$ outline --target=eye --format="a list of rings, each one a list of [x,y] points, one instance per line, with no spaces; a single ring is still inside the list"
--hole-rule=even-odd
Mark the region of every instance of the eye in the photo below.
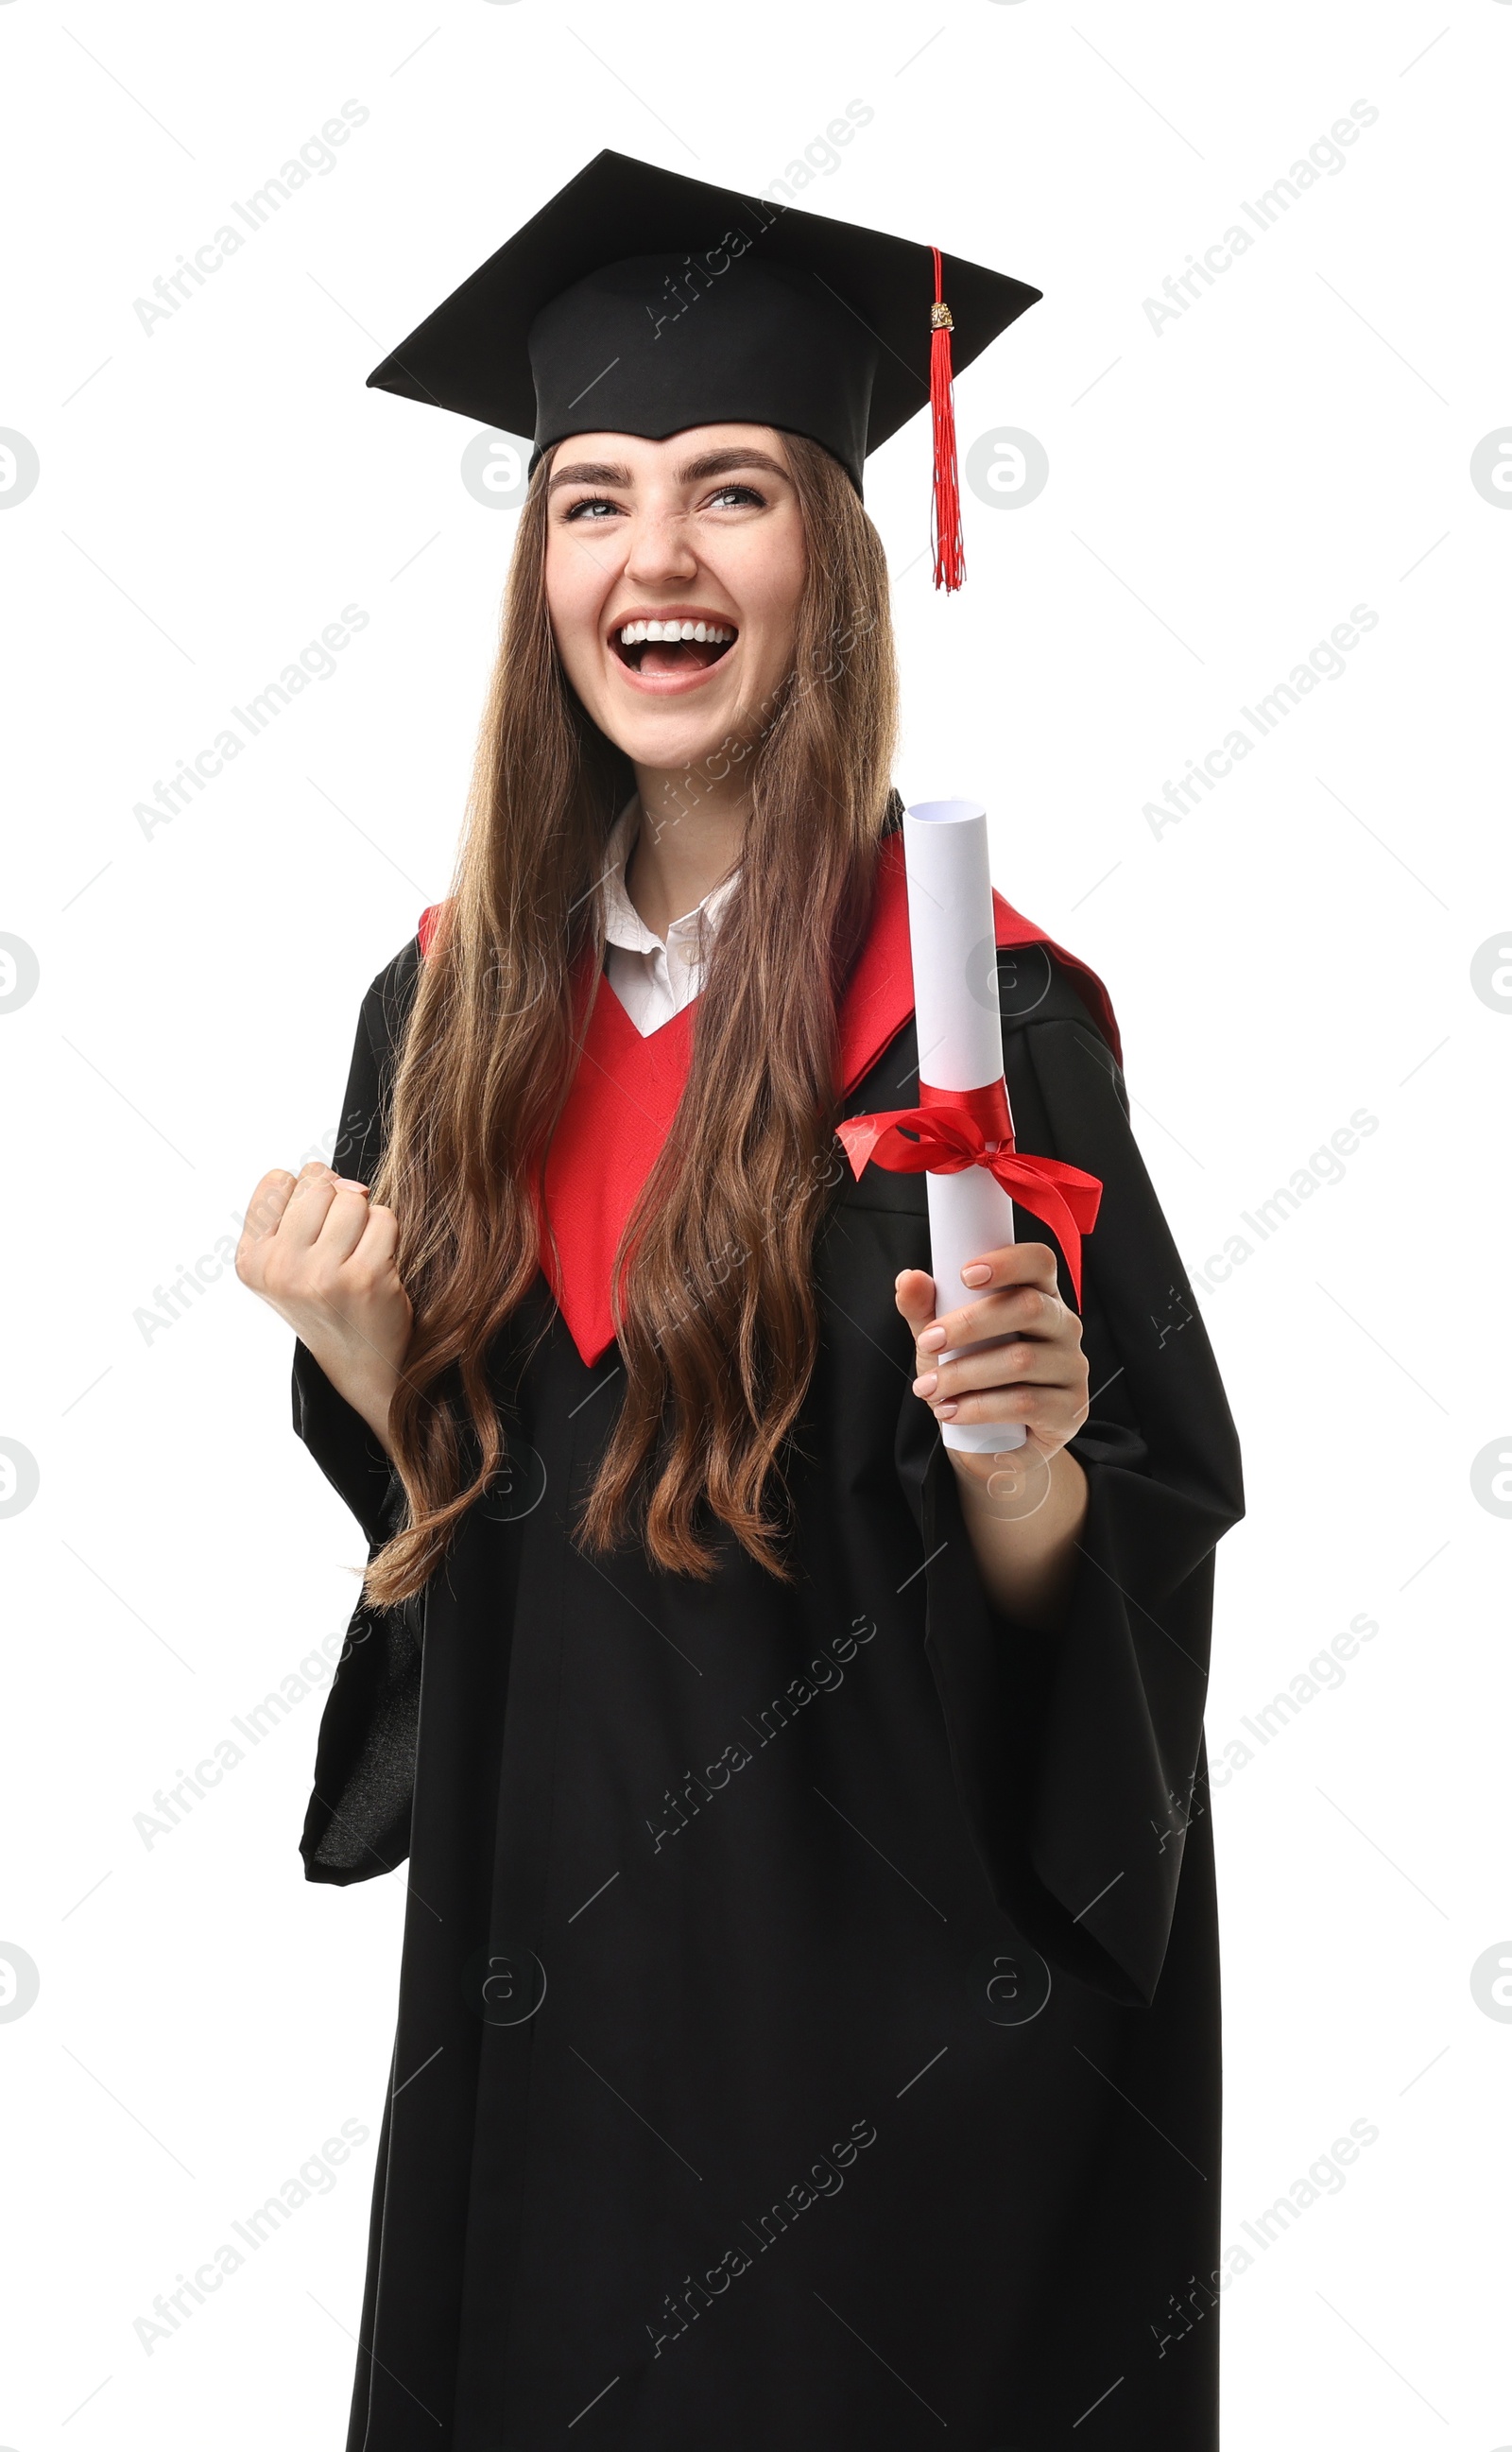
[[[738,507],[751,504],[763,508],[767,499],[754,486],[740,482],[720,488],[708,499],[708,507],[733,506]]]
[[[591,513],[618,513],[619,506],[607,497],[582,498],[570,506],[564,516],[567,521],[577,521]]]

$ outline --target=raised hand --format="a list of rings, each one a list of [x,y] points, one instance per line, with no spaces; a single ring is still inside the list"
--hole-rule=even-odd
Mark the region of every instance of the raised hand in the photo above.
[[[371,1203],[366,1186],[337,1176],[329,1166],[312,1161],[296,1177],[277,1168],[264,1177],[252,1196],[235,1259],[237,1275],[295,1331],[340,1394],[360,1414],[387,1451],[389,1409],[412,1335],[413,1311],[397,1268],[398,1222],[391,1209]]]

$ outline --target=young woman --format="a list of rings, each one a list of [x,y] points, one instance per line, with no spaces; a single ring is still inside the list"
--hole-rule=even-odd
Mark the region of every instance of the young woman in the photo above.
[[[457,885],[364,1000],[335,1165],[265,1176],[251,1202],[238,1271],[296,1330],[296,1424],[368,1536],[365,1590],[324,1724],[304,1851],[310,1879],[346,1883],[410,1862],[399,2025],[383,2132],[349,2452],[580,2443],[661,2452],[872,2452],[935,2442],[1208,2448],[1216,2442],[1218,1973],[1201,1731],[1214,1543],[1242,1509],[1234,1438],[1202,1325],[1129,1130],[1110,1008],[1093,978],[1000,902],[996,979],[1018,1146],[1089,1169],[1105,1186],[1078,1316],[1061,1254],[1035,1228],[936,1289],[921,1177],[845,1165],[835,1121],[896,1106],[918,1082],[893,749],[894,693],[884,556],[858,496],[887,342],[861,259],[880,248],[883,289],[928,253],[820,223],[790,213],[744,265],[728,242],[762,207],[605,156],[395,355],[410,390],[442,402],[529,347],[536,447]],[[945,1449],[949,1419],[1027,1427],[1016,1455]],[[631,316],[591,424],[568,393]],[[681,355],[651,365],[667,295],[688,298]],[[603,229],[635,226],[653,251],[605,263]],[[819,297],[838,268],[865,343]],[[521,427],[517,399],[493,393],[492,422]]]

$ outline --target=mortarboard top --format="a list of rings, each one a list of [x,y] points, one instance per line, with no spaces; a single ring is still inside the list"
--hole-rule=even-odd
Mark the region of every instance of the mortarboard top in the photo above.
[[[1042,293],[1015,279],[926,246],[705,183],[604,149],[440,306],[370,376],[368,384],[535,440],[535,456],[572,433],[605,430],[659,438],[691,425],[755,422],[808,436],[833,452],[861,490],[863,460],[929,403],[934,406],[937,583],[957,584],[959,555],[951,374],[970,363]]]

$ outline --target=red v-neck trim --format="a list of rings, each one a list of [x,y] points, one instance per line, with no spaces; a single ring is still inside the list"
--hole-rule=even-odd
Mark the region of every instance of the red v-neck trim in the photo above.
[[[600,978],[580,1061],[546,1159],[541,1265],[579,1355],[591,1368],[617,1337],[610,1301],[613,1263],[621,1235],[670,1129],[687,1078],[698,997],[643,1038],[605,978]],[[894,830],[880,845],[872,923],[844,992],[838,1019],[840,1095],[848,1097],[913,1014],[913,986],[902,834]],[[1000,948],[1043,942],[1076,973],[1117,1055],[1119,1038],[1103,983],[994,891],[995,941]],[[422,950],[427,950],[440,912],[434,907],[421,921]]]
[[[696,998],[643,1038],[605,978],[600,978],[577,1075],[547,1156],[540,1263],[583,1361],[592,1366],[616,1340],[609,1296],[613,1261],[622,1231],[673,1121],[689,1073]]]

